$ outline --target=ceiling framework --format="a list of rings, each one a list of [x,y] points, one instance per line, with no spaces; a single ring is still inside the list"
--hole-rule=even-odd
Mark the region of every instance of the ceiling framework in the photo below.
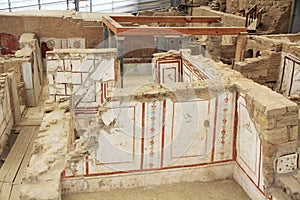
[[[246,44],[247,34],[247,28],[243,27],[224,27],[221,17],[209,16],[202,17],[186,16],[102,16],[103,28],[103,48],[117,48],[118,53],[119,67],[121,86],[123,89],[124,63],[124,41],[127,36],[153,36],[154,38],[168,36],[180,36],[183,41],[186,36],[197,35],[204,35],[211,36],[216,35],[220,36],[225,35],[237,35],[236,52],[235,61],[240,61],[242,57],[242,54]],[[157,50],[160,49],[156,45]]]
[[[187,35],[237,35],[243,32],[247,32],[247,29],[244,27],[219,27],[224,24],[221,23],[221,17],[203,17],[181,16],[121,16],[103,16],[102,21],[115,35],[151,35],[180,35],[178,34]],[[177,27],[173,27],[169,26],[165,27],[154,27],[148,26],[138,27],[124,26],[120,24],[126,22],[137,23],[158,23],[156,24],[164,23],[211,23],[215,22],[217,26],[201,27],[185,26]]]

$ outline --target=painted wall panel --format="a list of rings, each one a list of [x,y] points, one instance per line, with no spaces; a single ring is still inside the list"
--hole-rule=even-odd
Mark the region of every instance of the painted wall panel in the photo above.
[[[163,111],[163,103],[160,101],[155,100],[151,102],[146,104],[145,111],[146,115],[144,119],[145,120],[144,133],[144,137],[142,138],[144,141],[144,150],[143,154],[144,160],[144,164],[143,168],[146,169],[160,168],[161,166],[161,161],[162,157],[161,153],[162,137],[162,123],[163,117],[162,119]]]
[[[234,138],[234,124],[235,106],[236,94],[228,93],[228,92],[219,96],[218,101],[217,117],[216,122],[217,126],[216,127],[216,134],[214,150],[214,161],[218,161],[229,160],[233,159],[233,151],[235,147],[233,142]]]
[[[241,94],[238,99],[238,125],[237,148],[237,162],[242,169],[258,188],[260,180],[259,181],[261,172],[260,168],[261,164],[261,143],[256,129],[254,124],[251,119],[247,110],[246,103],[244,96]]]
[[[33,82],[32,71],[32,67],[30,62],[26,62],[22,64],[22,68],[24,80],[26,89],[33,89]]]

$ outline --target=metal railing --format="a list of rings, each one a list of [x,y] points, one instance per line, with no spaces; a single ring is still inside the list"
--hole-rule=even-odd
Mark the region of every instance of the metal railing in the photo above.
[[[245,27],[247,27],[255,20],[257,20],[256,24],[256,28],[259,28],[257,27],[261,24],[262,16],[262,15],[264,8],[261,8],[258,12],[258,8],[257,4],[255,5],[248,10],[247,10],[245,14],[246,18]]]
[[[156,9],[160,9],[165,8],[171,5],[171,0],[114,0],[110,1],[96,0],[87,0],[83,1],[77,0],[59,0],[45,3],[41,0],[35,0],[36,3],[33,3],[33,1],[27,0],[17,1],[7,0],[7,2],[0,3],[0,11],[4,11],[11,12],[19,10],[42,10],[49,9],[50,6],[54,11],[55,9],[62,10],[72,10],[72,9],[80,11],[93,12],[121,12],[134,13],[143,10]]]

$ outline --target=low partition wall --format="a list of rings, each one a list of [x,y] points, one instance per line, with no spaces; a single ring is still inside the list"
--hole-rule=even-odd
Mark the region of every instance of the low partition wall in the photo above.
[[[84,120],[73,113],[72,122],[76,124],[80,118],[81,127],[70,124],[64,133],[60,152],[68,153],[65,157],[58,153],[56,146],[46,145],[51,153],[53,149],[53,155],[60,155],[62,165],[55,170],[56,176],[60,171],[60,184],[55,184],[57,196],[81,192],[94,192],[119,188],[129,188],[180,182],[187,181],[207,181],[234,177],[252,199],[263,199],[270,194],[268,189],[276,184],[277,177],[281,174],[294,172],[297,168],[298,110],[297,105],[279,94],[264,86],[259,85],[248,79],[242,77],[240,73],[223,66],[214,66],[214,70],[208,70],[210,79],[201,80],[190,80],[190,82],[169,82],[165,84],[147,84],[124,88],[110,87],[111,92],[107,93],[104,101],[99,103],[96,111]],[[46,184],[49,180],[42,180],[47,175],[54,176],[51,168],[43,167],[50,164],[30,165],[28,170],[34,172],[34,177]],[[41,194],[30,191],[40,184],[29,175],[24,183],[28,194]],[[44,137],[53,137],[53,133],[45,132],[43,127],[36,142],[42,143],[46,141]],[[207,66],[203,61],[203,66],[192,66],[193,72],[198,69],[202,75]],[[51,73],[52,80],[58,80],[56,70]],[[53,69],[57,69],[61,62],[57,58]],[[47,130],[47,124],[57,122],[44,119]],[[164,62],[160,67],[168,68],[168,62]],[[36,151],[43,157],[44,151]],[[92,78],[95,73],[88,73]],[[49,160],[41,159],[41,163]],[[40,172],[44,176],[37,176]],[[74,141],[76,135],[79,139]],[[105,93],[104,89],[99,94]],[[34,198],[44,199],[38,196]],[[172,62],[170,67],[174,67]],[[35,154],[32,159],[36,159]]]

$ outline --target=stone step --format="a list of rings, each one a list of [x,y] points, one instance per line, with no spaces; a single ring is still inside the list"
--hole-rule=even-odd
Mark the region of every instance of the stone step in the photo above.
[[[296,200],[300,200],[300,182],[293,176],[292,175],[288,176],[280,177],[278,180],[278,184],[279,186],[291,199]]]

